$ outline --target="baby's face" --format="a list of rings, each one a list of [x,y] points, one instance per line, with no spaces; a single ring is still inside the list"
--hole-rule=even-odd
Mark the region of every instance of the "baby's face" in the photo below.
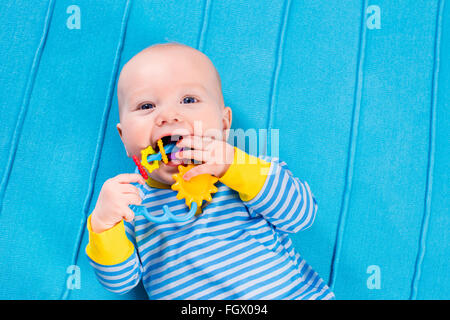
[[[155,149],[158,139],[170,135],[174,139],[179,135],[195,135],[206,136],[213,136],[217,139],[227,140],[227,130],[231,124],[231,109],[224,106],[220,85],[220,81],[211,62],[206,56],[192,48],[172,45],[170,46],[158,46],[145,50],[134,57],[124,66],[119,79],[118,88],[118,96],[120,120],[117,128],[129,157],[136,155],[140,159],[140,151],[150,145]],[[166,184],[170,184],[174,182],[172,175],[178,171],[177,167],[182,161],[175,160],[165,164],[160,161],[160,168],[153,171],[149,177]]]

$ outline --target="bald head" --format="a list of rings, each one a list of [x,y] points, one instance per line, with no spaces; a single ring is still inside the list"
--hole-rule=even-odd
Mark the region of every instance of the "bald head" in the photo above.
[[[141,51],[125,64],[122,70],[119,78],[117,91],[119,106],[119,114],[121,115],[123,110],[131,101],[129,92],[133,91],[139,83],[144,83],[149,84],[148,91],[152,91],[150,87],[151,82],[155,86],[175,83],[178,79],[181,82],[187,82],[200,83],[204,88],[217,102],[220,107],[224,109],[224,101],[222,91],[221,80],[217,70],[209,58],[202,52],[186,45],[180,43],[172,42],[155,44]]]
[[[171,42],[169,43],[161,43],[155,44],[141,51],[142,54],[154,50],[161,50],[162,52],[165,50],[176,50],[180,52],[180,53],[184,51],[191,54],[199,56],[199,59],[203,60],[208,66],[213,74],[217,86],[220,91],[222,90],[221,83],[221,79],[219,74],[217,70],[209,58],[205,54],[198,50],[184,44],[175,42]]]

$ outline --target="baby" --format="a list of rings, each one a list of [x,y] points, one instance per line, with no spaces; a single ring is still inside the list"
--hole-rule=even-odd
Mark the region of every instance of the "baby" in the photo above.
[[[326,284],[294,249],[288,234],[308,228],[313,222],[318,207],[308,185],[292,175],[285,163],[270,157],[257,158],[227,143],[232,117],[231,109],[224,104],[219,74],[210,60],[201,52],[183,44],[167,43],[153,45],[134,56],[122,69],[118,84],[119,123],[117,128],[128,156],[140,156],[140,151],[150,145],[156,149],[158,139],[169,136],[178,150],[167,164],[160,162],[160,167],[148,174],[147,180],[137,173],[121,174],[106,181],[102,187],[95,207],[88,219],[89,241],[86,252],[101,284],[111,292],[126,293],[142,281],[150,299],[333,299],[334,295]],[[184,199],[176,199],[177,192],[169,188],[174,182],[173,174],[178,173],[178,167],[193,161],[197,165],[182,176],[187,181],[200,174],[208,174],[218,178],[217,192],[212,194],[212,199],[201,206],[201,213],[184,222],[153,223],[141,215],[135,215],[128,205],[141,205],[146,207],[153,216],[163,215],[163,205],[167,205],[173,214],[183,216],[189,211]]]

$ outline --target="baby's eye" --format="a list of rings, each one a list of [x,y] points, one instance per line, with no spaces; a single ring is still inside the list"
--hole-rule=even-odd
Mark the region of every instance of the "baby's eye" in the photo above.
[[[184,98],[183,99],[183,103],[193,103],[197,101],[197,99],[193,97],[189,96]]]
[[[142,104],[139,108],[141,110],[146,110],[154,108],[154,105],[150,103],[144,103],[146,104]]]

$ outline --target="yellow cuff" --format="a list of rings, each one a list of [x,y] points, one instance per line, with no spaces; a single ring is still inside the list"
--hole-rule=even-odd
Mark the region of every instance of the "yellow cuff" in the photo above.
[[[218,180],[220,181],[232,189],[238,191],[242,201],[249,201],[255,197],[263,187],[269,171],[271,163],[263,160],[254,156],[250,155],[234,146],[235,152],[233,162],[223,176]]]
[[[123,220],[112,228],[100,233],[93,232],[91,225],[91,216],[88,216],[87,227],[89,234],[89,242],[86,248],[86,253],[94,262],[104,265],[114,265],[126,261],[131,256],[134,251],[134,246],[131,241],[127,238]]]

